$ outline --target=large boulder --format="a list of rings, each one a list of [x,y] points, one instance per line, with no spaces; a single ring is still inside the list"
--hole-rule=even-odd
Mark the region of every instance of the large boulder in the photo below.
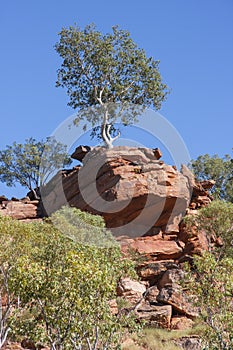
[[[82,148],[77,150],[78,156],[81,154],[83,166],[78,166],[71,170],[59,172],[50,182],[42,193],[43,204],[49,213],[68,203],[72,206],[97,214],[102,215],[105,219],[107,226],[113,230],[116,236],[124,234],[134,237],[156,232],[160,230],[166,233],[177,233],[179,229],[179,224],[190,202],[192,190],[191,172],[185,167],[184,175],[171,165],[166,165],[158,159],[161,155],[159,151],[146,148],[133,148],[122,146],[108,150],[99,146],[88,152]],[[86,157],[82,157],[86,151]]]
[[[159,328],[170,328],[170,324],[172,315],[172,307],[169,305],[152,305],[145,303],[144,303],[138,307],[136,311],[136,316],[139,320],[143,320],[143,321],[147,326]]]
[[[192,305],[190,300],[184,292],[181,284],[184,278],[184,274],[183,270],[179,269],[170,269],[165,272],[161,278],[158,283],[158,287],[160,291],[157,297],[157,301],[161,303],[171,305],[173,309],[181,315],[185,315],[191,318],[194,318],[198,316],[198,310]]]

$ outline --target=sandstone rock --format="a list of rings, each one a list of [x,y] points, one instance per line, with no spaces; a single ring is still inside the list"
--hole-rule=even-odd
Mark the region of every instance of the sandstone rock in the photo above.
[[[134,340],[130,338],[125,338],[127,339],[123,339],[122,342],[122,349],[129,349],[140,350],[141,348],[137,346],[135,341]]]
[[[155,158],[155,159],[159,160],[162,156],[162,153],[160,149],[158,148],[157,148],[153,149],[154,154]]]
[[[190,208],[192,209],[196,209],[204,207],[208,205],[213,199],[213,197],[209,194],[208,189],[209,189],[213,186],[215,182],[213,180],[210,180],[206,181],[200,181],[202,182],[195,181],[193,184],[193,188],[191,204]]]
[[[142,301],[143,297],[143,295],[146,291],[146,287],[145,284],[129,279],[131,278],[125,277],[127,278],[122,278],[119,282],[117,288],[117,295],[122,297],[129,302],[130,306],[134,306],[138,303]]]
[[[160,291],[157,297],[157,301],[164,304],[168,304],[172,306],[174,310],[180,314],[188,316],[192,318],[198,316],[197,310],[191,304],[186,295],[182,289],[180,284],[184,276],[184,272],[180,269],[170,269],[165,272],[161,278],[158,283],[158,287]]]
[[[151,306],[152,303],[153,304],[157,304],[157,297],[159,294],[159,288],[158,290],[157,286],[153,286],[149,288],[148,288],[145,295],[145,300],[149,302]]]
[[[131,249],[137,251],[140,255],[144,256],[147,260],[154,261],[158,260],[173,259],[180,257],[182,254],[182,248],[178,246],[176,242],[174,241],[157,240],[156,238],[152,237],[144,237],[142,238],[134,239],[134,240],[130,245]]]
[[[12,201],[3,201],[0,205],[0,212],[2,216],[9,216],[15,219],[21,220],[23,221],[34,220],[38,220],[42,215],[39,206],[39,201],[19,201],[14,201],[10,200]]]
[[[173,316],[171,320],[171,326],[170,326],[172,330],[186,330],[192,328],[194,324],[193,320],[190,319],[185,316]]]
[[[184,273],[181,269],[177,269],[177,268],[175,269],[170,269],[165,272],[162,276],[162,277],[159,281],[158,286],[160,289],[170,287],[175,287],[179,286],[179,282],[181,282],[184,277]]]
[[[189,188],[192,194],[194,187],[195,189],[196,183],[195,177],[194,175],[188,167],[183,164],[182,164],[181,168],[181,172],[187,179],[189,183]]]
[[[202,180],[204,181],[200,181],[200,183],[204,190],[208,190],[212,188],[215,184],[216,182],[213,180]]]
[[[136,312],[136,316],[139,320],[143,320],[146,324],[147,326],[165,328],[169,328],[172,314],[172,307],[169,305],[156,305],[143,304],[143,305],[138,307]]]
[[[3,350],[22,350],[25,348],[21,348],[23,347],[18,343],[16,342],[12,342],[8,340],[8,342],[7,340],[3,347]]]
[[[78,146],[73,153],[72,152],[71,158],[82,162],[83,158],[85,157],[87,153],[91,151],[92,148],[89,146]]]
[[[124,234],[133,237],[141,236],[154,228],[162,229],[163,232],[178,232],[180,222],[185,212],[191,197],[190,185],[187,175],[183,175],[172,167],[156,159],[155,151],[147,148],[132,148],[120,146],[109,150],[98,147],[87,153],[84,159],[82,167],[77,167],[71,171],[60,172],[48,185],[46,194],[43,198],[43,202],[49,203],[50,211],[54,211],[68,202],[72,206],[88,211],[94,214],[101,214],[105,219],[107,226],[113,230],[116,236]]]
[[[145,280],[150,281],[150,284],[153,285],[158,282],[162,275],[167,269],[176,267],[175,263],[174,265],[174,260],[162,260],[160,261],[149,261],[139,262],[139,264],[137,268],[137,272],[139,276],[142,280]]]
[[[171,305],[173,309],[179,313],[180,314],[185,315],[191,318],[194,318],[198,316],[198,312],[197,311],[190,303],[180,289],[172,287],[161,288],[159,295],[157,297],[157,301],[161,303]]]
[[[188,227],[184,224],[186,223],[181,223],[180,226],[180,230],[178,235],[178,239],[183,242],[185,243],[185,245],[183,249],[184,255],[187,255],[202,254],[203,251],[207,251],[209,248],[209,242],[205,231],[203,230],[199,230],[194,224],[192,227]]]
[[[123,297],[128,303],[127,308],[131,308],[135,313],[137,319],[145,321],[147,325],[158,327],[169,328],[172,314],[172,307],[169,305],[164,305],[158,304],[156,297],[160,293],[156,286],[151,287],[146,290],[145,285],[137,281],[130,280],[129,278],[125,278],[120,281],[117,290],[117,295]],[[117,305],[111,300],[110,305],[112,312],[117,313]]]
[[[137,293],[138,294],[142,295],[146,290],[146,289],[145,285],[137,281],[131,279],[127,277],[126,278],[122,278],[119,283],[117,289],[117,294],[120,296],[127,292]]]

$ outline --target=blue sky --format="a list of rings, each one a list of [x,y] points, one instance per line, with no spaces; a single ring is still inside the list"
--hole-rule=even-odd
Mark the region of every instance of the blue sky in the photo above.
[[[111,30],[111,26],[117,24],[122,28],[129,30],[134,41],[146,51],[148,55],[160,60],[160,71],[164,80],[171,89],[171,93],[159,112],[175,126],[183,138],[192,158],[204,153],[224,155],[231,152],[233,145],[232,139],[233,125],[233,0],[148,0],[144,1],[120,0],[113,2],[101,0],[96,1],[92,0],[80,1],[76,0],[42,0],[38,1],[20,0],[11,0],[0,3],[0,31],[1,53],[0,105],[1,127],[0,150],[14,141],[22,142],[31,135],[37,139],[45,138],[66,118],[74,112],[67,104],[68,100],[65,89],[55,88],[56,73],[61,61],[53,46],[58,40],[58,33],[62,28],[76,23],[82,27],[94,21],[100,31],[107,32]],[[4,184],[0,184],[0,194],[22,196],[26,190],[5,188]]]

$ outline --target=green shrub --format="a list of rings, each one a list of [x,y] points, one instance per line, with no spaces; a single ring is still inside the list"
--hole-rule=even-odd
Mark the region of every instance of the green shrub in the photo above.
[[[114,315],[110,312],[109,301],[115,297],[116,284],[121,276],[130,274],[133,270],[133,264],[129,261],[122,258],[119,246],[113,244],[100,248],[95,245],[83,245],[65,236],[54,226],[49,222],[27,224],[7,218],[0,218],[1,245],[0,250],[0,266],[6,266],[9,272],[8,277],[9,290],[4,289],[9,295],[14,307],[7,320],[7,328],[11,327],[11,336],[25,336],[37,343],[49,344],[51,349],[55,350],[70,349],[94,349],[97,342],[100,349],[107,347],[113,349],[118,347],[122,335],[126,326],[135,327],[135,321],[128,315],[121,313]],[[75,215],[82,215],[82,221],[90,221],[89,230],[96,226],[95,234],[105,231],[103,221],[98,217],[91,217],[90,214],[84,215],[71,209],[63,209],[52,217],[67,226],[66,219],[69,213],[73,220]],[[69,230],[73,229],[69,225]]]
[[[199,308],[201,317],[207,327],[203,337],[205,346],[205,349],[216,350],[231,350],[233,347],[233,251],[233,204],[222,201],[213,201],[209,206],[200,210],[197,215],[187,221],[187,225],[196,225],[199,230],[204,230],[211,241],[211,238],[221,238],[222,242],[222,246],[214,249],[211,247],[210,251],[205,253],[201,256],[194,257],[192,269],[188,266],[186,279],[184,282],[190,291],[192,301],[196,301],[196,303]]]

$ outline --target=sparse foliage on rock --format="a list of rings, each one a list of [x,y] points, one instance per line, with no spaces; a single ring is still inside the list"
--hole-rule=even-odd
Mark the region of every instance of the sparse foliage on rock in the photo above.
[[[133,108],[132,106],[152,107],[159,109],[162,103],[165,99],[168,91],[167,87],[163,82],[158,67],[160,62],[155,60],[151,57],[147,57],[145,51],[139,48],[132,39],[128,31],[122,30],[116,26],[112,28],[112,33],[103,34],[95,29],[95,25],[88,25],[83,30],[76,26],[62,29],[60,33],[60,40],[56,45],[56,50],[63,60],[61,67],[58,71],[58,77],[57,86],[66,87],[68,95],[70,99],[68,105],[74,108],[80,108],[76,121],[77,123],[81,120],[87,120],[94,128],[101,125],[101,130],[95,129],[101,136],[107,147],[112,147],[112,143],[119,135],[112,137],[111,134],[114,130],[114,121],[117,115],[121,115],[121,120],[123,124],[128,124],[135,121],[139,111],[138,107]],[[116,109],[116,104],[120,104],[119,109]],[[88,107],[95,107],[95,108],[87,110]]]

